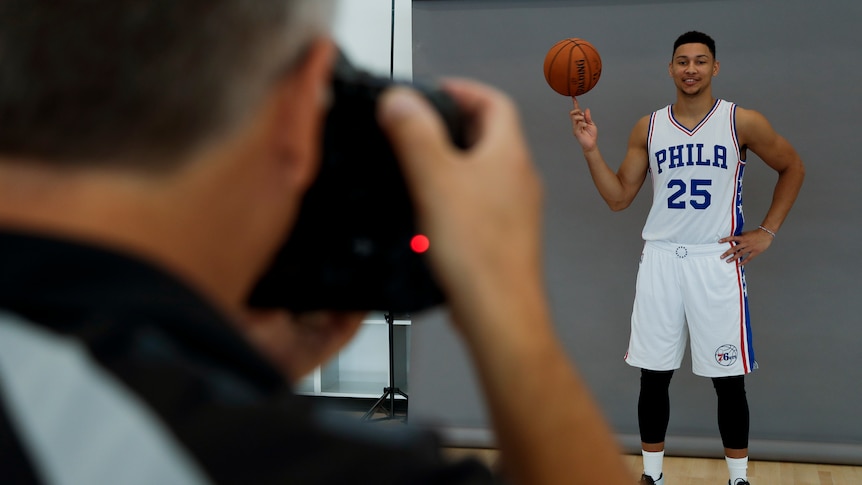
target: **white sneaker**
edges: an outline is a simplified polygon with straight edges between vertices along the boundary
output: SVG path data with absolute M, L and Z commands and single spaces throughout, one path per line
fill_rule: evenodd
M 658 479 L 654 479 L 648 475 L 644 474 L 643 473 L 638 485 L 663 485 L 664 481 L 663 480 L 663 472 Z

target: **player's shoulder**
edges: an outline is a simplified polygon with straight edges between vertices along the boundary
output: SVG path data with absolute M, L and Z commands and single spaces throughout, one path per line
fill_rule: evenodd
M 655 110 L 649 113 L 644 115 L 638 119 L 634 126 L 634 130 L 640 130 L 644 128 L 649 128 L 650 125 L 653 119 L 659 117 L 663 115 L 663 112 L 666 116 L 667 111 L 673 106 L 669 104 L 661 108 Z
M 653 119 L 662 117 L 662 113 L 666 113 L 670 109 L 672 105 L 667 105 L 643 116 L 636 121 L 632 130 L 632 139 L 637 141 L 638 144 L 642 142 L 645 144 L 648 139 L 649 132 L 650 132 Z
M 635 124 L 636 127 L 641 126 L 648 125 L 655 114 L 656 113 L 650 113 L 639 118 Z
M 650 127 L 651 121 L 653 114 L 649 114 L 643 116 L 637 120 L 632 130 L 632 137 L 645 142 L 647 138 Z
M 668 111 L 672 109 L 673 104 L 668 104 L 644 115 L 637 121 L 636 125 L 649 124 L 651 120 L 657 117 L 663 116 L 667 116 Z
M 637 120 L 635 127 L 648 126 L 653 119 L 659 119 L 662 117 L 667 117 L 667 113 L 672 109 L 672 104 L 668 104 L 644 115 Z
M 761 113 L 756 110 L 748 108 L 743 107 L 736 103 L 724 99 L 720 99 L 719 102 L 734 112 L 737 121 L 741 120 L 750 120 L 755 118 L 759 118 L 766 119 Z
M 734 104 L 735 108 L 734 113 L 736 126 L 738 131 L 747 131 L 749 130 L 765 128 L 770 126 L 768 119 L 760 112 L 756 110 L 742 107 Z
M 737 105 L 734 112 L 735 118 L 735 126 L 738 139 L 741 145 L 746 146 L 754 144 L 774 136 L 774 129 L 768 120 L 763 114 L 756 110 L 741 107 Z

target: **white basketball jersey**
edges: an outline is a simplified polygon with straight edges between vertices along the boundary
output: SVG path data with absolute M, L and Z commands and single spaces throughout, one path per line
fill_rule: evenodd
M 741 159 L 735 124 L 736 105 L 723 100 L 717 100 L 711 110 L 698 125 L 690 129 L 675 121 L 671 105 L 651 114 L 647 146 L 653 187 L 653 203 L 642 232 L 644 240 L 667 241 L 688 244 L 716 243 L 720 238 L 741 233 L 743 224 L 742 199 L 742 184 L 745 161 Z

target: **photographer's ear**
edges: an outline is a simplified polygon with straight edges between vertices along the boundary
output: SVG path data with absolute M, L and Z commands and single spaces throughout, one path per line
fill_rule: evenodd
M 303 57 L 295 67 L 285 74 L 276 87 L 275 106 L 276 111 L 275 122 L 271 132 L 271 142 L 278 161 L 284 164 L 280 169 L 283 173 L 291 178 L 291 184 L 306 188 L 316 176 L 320 155 L 323 123 L 329 104 L 331 70 L 335 54 L 335 45 L 329 38 L 321 37 L 312 42 Z

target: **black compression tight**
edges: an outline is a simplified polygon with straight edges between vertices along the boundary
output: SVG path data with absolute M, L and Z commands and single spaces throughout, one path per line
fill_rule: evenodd
M 718 402 L 718 424 L 723 446 L 730 449 L 744 449 L 748 447 L 750 417 L 743 376 L 712 378 Z M 654 371 L 641 369 L 641 385 L 638 403 L 638 416 L 641 441 L 645 443 L 664 443 L 670 415 L 669 385 L 674 371 Z
M 641 440 L 642 442 L 651 444 L 664 442 L 670 415 L 669 386 L 674 371 L 654 371 L 641 369 L 641 384 L 638 402 L 638 417 Z
M 711 379 L 716 392 L 718 407 L 718 424 L 724 448 L 732 449 L 748 449 L 749 427 L 750 419 L 744 380 L 744 375 Z

